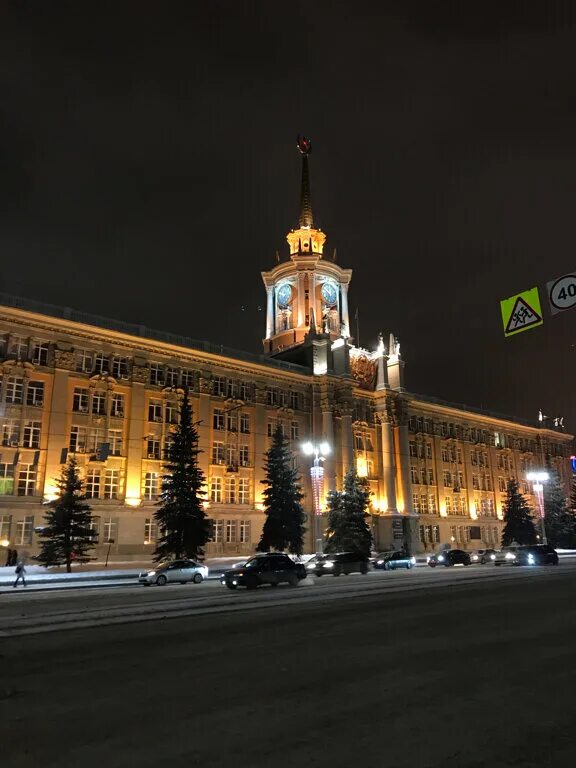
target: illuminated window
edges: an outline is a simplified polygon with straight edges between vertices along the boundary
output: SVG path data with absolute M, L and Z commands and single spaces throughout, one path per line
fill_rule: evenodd
M 14 491 L 14 465 L 11 463 L 0 463 L 0 495 L 13 495 Z M 9 538 L 8 536 L 3 536 L 0 529 L 0 539 Z
M 236 531 L 237 527 L 236 524 L 236 520 L 226 520 L 226 525 L 225 529 L 226 533 L 226 543 L 236 543 Z
M 433 485 L 435 484 L 434 477 L 434 472 L 432 469 L 428 469 L 428 483 L 429 485 Z
M 240 478 L 238 484 L 238 504 L 250 504 L 250 478 Z
M 212 536 L 212 540 L 216 543 L 222 543 L 223 539 L 223 526 L 224 524 L 223 520 L 214 520 L 213 523 Z
M 410 457 L 417 457 L 417 447 L 415 442 L 410 440 L 409 445 L 409 453 Z
M 452 485 L 452 476 L 451 472 L 447 471 L 443 471 L 443 481 L 444 487 L 451 487 Z
M 89 468 L 86 473 L 85 488 L 85 493 L 88 498 L 93 498 L 97 499 L 100 497 L 101 485 L 101 475 L 100 470 Z
M 436 501 L 436 496 L 433 494 L 429 494 L 429 510 L 430 514 L 436 514 L 437 510 Z
M 27 448 L 40 448 L 41 422 L 37 421 L 26 421 L 24 427 L 23 446 Z
M 246 520 L 241 520 L 239 524 L 239 543 L 250 543 L 250 521 Z
M 224 450 L 224 442 L 215 441 L 212 445 L 212 464 L 224 464 L 225 459 Z
M 110 446 L 110 454 L 116 456 L 122 455 L 123 451 L 123 430 L 114 430 L 110 429 L 108 435 L 108 439 Z
M 421 512 L 423 514 L 427 514 L 428 510 L 428 498 L 426 494 L 422 494 L 420 498 L 420 502 Z
M 23 400 L 23 379 L 18 377 L 8 377 L 6 384 L 6 394 L 5 399 L 7 404 L 22 404 Z
M 157 500 L 159 493 L 159 474 L 156 472 L 146 472 L 144 478 L 144 500 L 153 501 Z
M 210 487 L 210 501 L 214 503 L 222 503 L 222 478 L 218 477 L 212 477 Z
M 411 481 L 414 485 L 419 483 L 419 479 L 417 467 L 411 466 Z
M 20 429 L 20 419 L 5 419 L 2 420 L 2 446 L 11 446 L 15 447 L 19 445 Z
M 420 509 L 420 498 L 418 494 L 414 493 L 413 496 L 413 509 L 416 514 L 419 514 L 421 510 Z
M 235 478 L 226 478 L 226 503 L 231 504 L 237 504 L 236 487 L 236 482 Z
M 107 469 L 105 474 L 104 493 L 104 498 L 109 499 L 117 499 L 119 494 L 120 471 L 117 469 Z
M 0 540 L 10 540 L 11 526 L 11 515 L 7 515 L 3 514 L 5 515 L 0 515 Z
M 18 480 L 17 494 L 20 496 L 31 496 L 35 494 L 36 471 L 35 465 L 29 464 L 20 465 Z
M 145 518 L 144 535 L 144 544 L 152 543 L 156 543 L 158 536 L 158 525 L 156 521 L 152 518 Z
M 32 540 L 34 525 L 34 516 L 27 516 L 16 522 L 16 531 L 15 544 L 22 546 L 23 545 L 28 545 L 32 544 Z

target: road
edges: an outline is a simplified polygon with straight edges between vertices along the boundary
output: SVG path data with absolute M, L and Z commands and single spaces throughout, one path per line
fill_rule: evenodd
M 21 594 L 0 604 L 1 648 L 0 702 L 4 764 L 14 768 L 79 765 L 98 768 L 211 766 L 337 766 L 373 765 L 400 768 L 554 767 L 574 764 L 573 705 L 576 676 L 573 653 L 576 619 L 573 595 L 576 582 L 576 564 L 544 569 L 480 568 L 384 573 L 325 579 L 297 587 L 230 592 L 217 584 L 159 589 L 124 588 L 108 592 Z M 122 623 L 107 626 L 110 611 L 126 612 Z M 67 627 L 75 631 L 47 631 L 41 626 L 48 618 L 58 630 Z M 131 616 L 134 606 L 145 610 L 145 615 Z M 21 634 L 36 624 L 37 634 Z

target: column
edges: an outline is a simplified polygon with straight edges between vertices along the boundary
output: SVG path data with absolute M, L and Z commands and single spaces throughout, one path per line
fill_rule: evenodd
M 349 312 L 348 305 L 348 284 L 341 284 L 342 320 L 343 325 L 342 334 L 349 336 L 350 334 Z M 358 340 L 355 342 L 358 343 Z
M 322 400 L 322 440 L 324 440 L 330 445 L 330 452 L 324 463 L 324 493 L 335 489 L 335 461 L 334 454 L 336 448 L 334 444 L 333 413 L 327 398 Z
M 267 295 L 267 307 L 266 330 L 266 338 L 269 339 L 273 335 L 274 331 L 274 310 L 273 306 L 274 290 L 272 286 L 266 287 Z
M 404 417 L 401 417 L 397 429 L 398 433 L 399 475 L 399 483 L 402 492 L 403 512 L 406 516 L 412 513 L 412 489 L 410 471 L 408 425 Z
M 343 470 L 344 475 L 350 469 L 354 468 L 354 455 L 353 442 L 352 419 L 352 410 L 350 405 L 346 403 L 341 406 L 342 411 L 341 422 L 341 431 Z
M 140 373 L 133 366 L 133 380 L 130 392 L 130 397 L 126 462 L 125 495 L 125 502 L 130 506 L 138 506 L 141 500 L 142 488 L 142 463 L 144 448 L 144 426 L 147 422 L 145 388 L 143 381 L 137 381 L 135 374 Z
M 305 326 L 305 283 L 306 273 L 300 270 L 297 275 L 297 307 L 298 311 L 297 322 L 297 327 L 300 328 Z
M 396 475 L 395 454 L 393 430 L 389 415 L 382 412 L 379 416 L 381 426 L 382 446 L 383 480 L 384 478 L 384 491 L 386 498 L 386 512 L 393 513 L 397 513 L 396 486 Z
M 69 427 L 69 412 L 71 411 L 69 377 L 74 365 L 74 354 L 55 350 L 55 370 L 52 382 L 52 390 L 49 396 L 48 385 L 45 378 L 45 404 L 42 410 L 43 418 L 42 441 L 41 445 L 46 447 L 46 458 L 43 495 L 48 498 L 54 498 L 57 494 L 55 479 L 61 475 L 63 453 L 63 449 L 68 447 Z M 45 430 L 47 412 L 49 416 L 49 430 Z

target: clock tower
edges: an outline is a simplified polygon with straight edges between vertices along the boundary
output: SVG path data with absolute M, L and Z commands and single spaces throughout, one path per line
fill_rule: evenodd
M 324 247 L 326 236 L 320 229 L 315 227 L 311 202 L 309 168 L 310 140 L 299 136 L 297 144 L 302 160 L 302 173 L 299 220 L 297 228 L 290 231 L 286 237 L 289 247 L 289 256 L 280 260 L 274 268 L 261 274 L 267 291 L 266 337 L 263 341 L 264 351 L 268 355 L 288 358 L 302 344 L 307 336 L 319 334 L 332 341 L 350 336 L 349 328 L 348 289 L 353 270 L 341 268 L 335 261 L 335 256 L 331 259 L 324 259 Z

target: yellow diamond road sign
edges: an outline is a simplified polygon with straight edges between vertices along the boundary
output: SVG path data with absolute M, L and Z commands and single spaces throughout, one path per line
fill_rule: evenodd
M 537 286 L 501 301 L 501 312 L 504 331 L 504 335 L 507 337 L 538 326 L 543 325 L 543 318 Z

